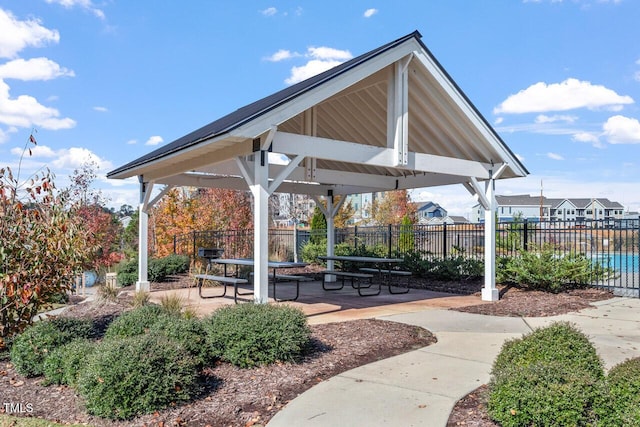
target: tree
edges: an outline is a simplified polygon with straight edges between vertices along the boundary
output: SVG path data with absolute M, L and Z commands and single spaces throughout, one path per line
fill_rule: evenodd
M 153 254 L 157 256 L 165 256 L 173 252 L 173 246 L 174 236 L 204 230 L 246 230 L 252 228 L 251 198 L 247 192 L 222 189 L 194 189 L 183 188 L 170 190 L 152 209 L 149 222 L 151 230 L 150 238 L 151 242 L 150 247 Z
M 325 216 L 317 205 L 314 209 L 314 213 L 311 220 L 310 226 L 311 230 L 310 235 L 310 242 L 315 244 L 323 242 L 326 238 L 327 222 Z
M 346 228 L 355 215 L 355 209 L 350 201 L 343 204 L 339 210 L 334 218 L 334 224 L 336 228 Z
M 413 251 L 415 247 L 415 235 L 413 229 L 413 224 L 411 220 L 408 215 L 404 215 L 400 228 L 399 248 L 402 253 L 405 253 Z
M 90 242 L 83 222 L 68 205 L 68 201 L 60 194 L 56 195 L 52 176 L 49 171 L 35 175 L 26 182 L 21 182 L 18 175 L 14 176 L 10 168 L 1 168 L 0 176 L 0 257 L 0 348 L 4 343 L 4 339 L 18 333 L 31 323 L 35 314 L 50 304 L 53 298 L 71 289 L 76 275 L 87 265 L 95 251 Z M 37 144 L 31 133 L 27 144 Z
M 128 216 L 131 217 L 137 212 L 132 206 L 127 204 L 122 204 L 117 213 L 120 218 L 123 218 Z
M 105 206 L 101 192 L 92 187 L 97 177 L 96 170 L 98 166 L 94 161 L 87 161 L 80 168 L 76 169 L 70 177 L 71 184 L 60 193 L 65 197 L 69 209 L 73 214 L 77 215 L 82 222 L 87 234 L 87 244 L 96 249 L 89 264 L 86 268 L 96 270 L 99 274 L 106 269 L 122 260 L 123 256 L 120 250 L 119 243 L 122 232 L 122 227 L 115 214 Z
M 370 216 L 377 225 L 400 224 L 405 216 L 409 218 L 411 223 L 415 223 L 416 207 L 411 201 L 407 190 L 394 190 L 385 192 L 381 199 L 375 199 L 370 207 Z

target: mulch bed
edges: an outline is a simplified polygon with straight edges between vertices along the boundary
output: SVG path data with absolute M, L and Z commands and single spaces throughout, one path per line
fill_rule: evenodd
M 73 389 L 65 386 L 41 386 L 42 378 L 25 378 L 18 374 L 8 360 L 0 361 L 0 394 L 4 402 L 30 404 L 34 411 L 28 415 L 66 423 L 87 423 L 94 426 L 238 426 L 263 425 L 291 400 L 314 385 L 349 369 L 429 345 L 437 341 L 432 334 L 421 328 L 399 323 L 369 319 L 312 326 L 312 351 L 298 364 L 278 364 L 252 369 L 241 369 L 227 363 L 220 362 L 204 371 L 205 391 L 198 400 L 124 422 L 115 422 L 90 416 L 84 412 L 82 402 Z M 129 305 L 125 300 L 114 302 L 95 302 L 75 305 L 63 315 L 95 319 L 102 329 Z M 5 409 L 0 406 L 0 414 Z
M 0 360 L 0 394 L 5 402 L 31 403 L 34 411 L 29 415 L 67 423 L 78 422 L 98 426 L 262 426 L 291 400 L 314 385 L 340 373 L 358 366 L 432 344 L 437 339 L 424 329 L 398 323 L 378 320 L 357 320 L 312 326 L 313 351 L 298 364 L 279 364 L 253 369 L 240 369 L 226 363 L 219 363 L 205 370 L 206 390 L 201 398 L 190 403 L 136 418 L 126 422 L 114 422 L 89 416 L 84 412 L 81 400 L 70 387 L 41 386 L 42 378 L 26 379 L 17 374 L 8 360 Z M 501 289 L 501 301 L 454 309 L 461 311 L 488 315 L 537 317 L 561 314 L 586 308 L 591 302 L 611 298 L 610 292 L 592 289 L 579 290 L 558 294 L 551 294 L 505 287 Z M 486 386 L 482 386 L 459 401 L 451 413 L 448 426 L 496 427 L 486 414 Z M 75 305 L 65 312 L 66 316 L 93 318 L 103 331 L 115 317 L 129 306 L 129 296 L 123 296 L 116 302 L 94 302 Z M 481 280 L 452 283 L 415 279 L 412 287 L 459 294 L 475 294 L 484 286 Z M 172 289 L 190 285 L 186 277 L 175 277 L 170 283 L 151 283 L 152 290 Z M 126 291 L 120 295 L 131 295 Z M 314 271 L 300 271 L 310 274 Z

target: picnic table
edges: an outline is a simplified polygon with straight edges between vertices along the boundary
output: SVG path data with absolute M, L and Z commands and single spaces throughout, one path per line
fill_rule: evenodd
M 279 274 L 277 270 L 282 269 L 298 268 L 307 266 L 309 264 L 297 262 L 268 261 L 268 268 L 272 269 L 273 274 L 269 277 L 274 289 L 273 294 L 274 300 L 279 302 L 284 301 L 295 301 L 299 296 L 299 286 L 300 282 L 311 281 L 309 277 L 297 275 Z M 247 266 L 253 267 L 255 263 L 253 259 L 249 258 L 219 258 L 210 260 L 212 264 L 218 264 L 223 265 L 223 276 L 210 276 L 204 280 L 211 280 L 223 283 L 234 284 L 234 300 L 237 304 L 237 296 L 253 295 L 253 291 L 247 292 L 242 292 L 238 286 L 249 283 L 249 279 L 240 277 L 240 266 Z M 296 282 L 296 292 L 294 298 L 279 299 L 277 296 L 277 282 Z M 225 297 L 226 293 L 226 285 L 222 294 L 210 296 L 203 296 L 201 292 L 201 282 L 199 286 L 201 298 Z M 228 266 L 235 266 L 235 272 L 232 273 L 228 272 Z M 249 278 L 254 275 L 250 272 Z M 195 275 L 198 277 L 207 275 Z
M 350 279 L 352 288 L 357 289 L 359 296 L 374 296 L 379 295 L 383 284 L 387 286 L 390 294 L 403 294 L 409 292 L 409 279 L 412 272 L 400 270 L 393 267 L 404 261 L 399 258 L 370 257 L 364 256 L 339 256 L 318 256 L 319 259 L 325 261 L 335 261 L 341 263 L 341 269 L 326 270 L 322 271 L 323 276 L 322 283 L 323 289 L 331 291 L 343 289 L 345 283 L 345 279 Z M 407 288 L 398 292 L 392 290 L 392 277 L 407 277 Z M 341 287 L 336 287 L 328 286 L 326 280 L 326 275 L 333 275 L 341 278 Z M 359 272 L 350 271 L 345 269 L 348 264 L 372 265 L 372 267 L 363 267 L 359 268 Z M 361 290 L 373 287 L 373 280 L 374 276 L 379 277 L 377 292 L 364 292 Z M 362 284 L 363 281 L 368 282 L 367 286 Z

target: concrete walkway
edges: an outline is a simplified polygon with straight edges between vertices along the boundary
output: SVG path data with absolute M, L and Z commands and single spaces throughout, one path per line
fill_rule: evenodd
M 428 309 L 416 312 L 382 316 L 378 318 L 424 327 L 433 332 L 439 341 L 434 345 L 347 371 L 315 386 L 292 401 L 268 423 L 268 427 L 312 426 L 445 426 L 452 408 L 459 399 L 479 386 L 488 382 L 492 363 L 504 341 L 556 321 L 570 321 L 587 334 L 595 345 L 607 369 L 628 358 L 640 356 L 640 299 L 615 298 L 596 303 L 590 308 L 571 314 L 542 318 L 510 318 L 486 316 L 439 309 Z

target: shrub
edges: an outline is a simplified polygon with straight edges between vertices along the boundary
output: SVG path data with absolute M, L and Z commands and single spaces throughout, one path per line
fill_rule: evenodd
M 556 293 L 566 289 L 587 287 L 593 281 L 607 278 L 611 271 L 593 263 L 591 259 L 579 254 L 574 253 L 563 255 L 557 253 L 553 245 L 546 244 L 528 251 L 521 251 L 518 256 L 501 258 L 498 263 L 500 267 L 497 271 L 497 280 L 502 283 L 515 284 L 526 288 L 542 290 Z
M 539 329 L 521 338 L 506 342 L 494 363 L 489 388 L 488 411 L 490 416 L 504 427 L 515 426 L 524 426 L 585 425 L 596 420 L 594 406 L 602 400 L 604 372 L 601 361 L 597 355 L 595 349 L 584 334 L 568 323 L 556 323 L 548 327 Z
M 117 275 L 117 283 L 121 286 L 129 286 L 137 282 L 138 276 L 138 259 L 133 259 L 131 260 L 122 262 L 118 265 L 116 269 Z
M 161 335 L 155 334 L 146 334 L 132 337 L 106 340 L 99 344 L 96 349 L 88 358 L 78 377 L 78 391 L 85 401 L 87 410 L 90 414 L 113 419 L 126 419 L 136 415 L 148 413 L 165 408 L 171 404 L 189 400 L 199 392 L 199 385 L 196 362 L 181 346 Z
M 48 355 L 56 348 L 78 338 L 89 338 L 94 334 L 93 322 L 86 320 L 60 317 L 54 319 L 37 322 L 15 338 L 11 347 L 10 353 L 12 362 L 19 373 L 27 377 L 42 375 L 44 362 Z
M 148 304 L 123 313 L 112 322 L 107 329 L 105 335 L 106 338 L 122 337 L 129 337 L 147 333 L 153 325 L 164 317 L 169 316 L 167 312 L 157 305 Z
M 72 386 L 76 386 L 79 369 L 84 365 L 87 358 L 94 350 L 96 345 L 93 341 L 86 339 L 76 339 L 53 350 L 44 361 L 43 372 L 46 379 L 45 384 L 66 384 Z
M 190 264 L 190 260 L 189 256 L 176 254 L 172 254 L 160 259 L 164 263 L 167 275 L 172 275 L 185 273 L 189 271 Z
M 297 360 L 303 353 L 310 340 L 310 332 L 304 315 L 301 310 L 288 306 L 282 306 L 249 303 L 239 305 L 220 308 L 213 313 L 205 322 L 209 344 L 215 356 L 243 368 L 269 364 L 278 361 L 288 362 Z
M 150 332 L 161 334 L 183 347 L 189 354 L 193 356 L 199 368 L 204 367 L 214 360 L 213 352 L 209 345 L 207 338 L 207 333 L 202 321 L 197 318 L 188 318 L 173 316 L 163 316 L 151 326 Z
M 310 241 L 304 245 L 301 249 L 301 257 L 304 262 L 316 264 L 320 263 L 318 256 L 326 256 L 327 252 L 326 239 L 319 243 L 314 243 Z M 334 250 L 335 255 L 339 255 L 343 256 L 352 254 L 352 247 L 346 243 L 342 243 L 335 245 Z
M 612 368 L 609 372 L 607 377 L 608 393 L 608 398 L 601 407 L 601 421 L 602 425 L 623 427 L 628 426 L 636 426 L 640 425 L 640 358 L 634 358 L 621 363 Z
M 151 282 L 162 282 L 166 281 L 167 275 L 168 275 L 165 261 L 161 259 L 150 259 L 148 263 L 148 280 Z

